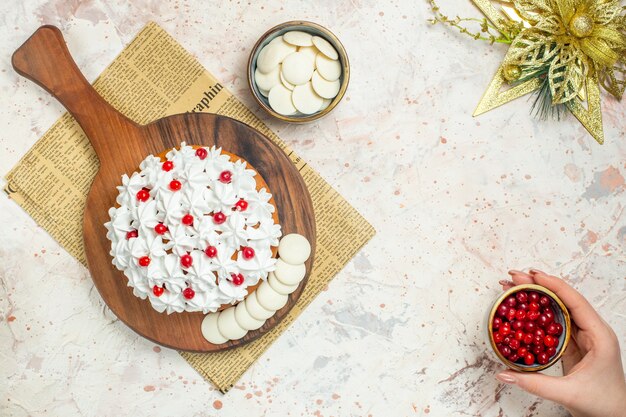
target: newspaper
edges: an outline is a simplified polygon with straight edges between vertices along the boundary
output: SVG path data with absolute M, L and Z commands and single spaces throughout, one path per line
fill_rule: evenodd
M 134 121 L 144 124 L 168 115 L 186 112 L 209 112 L 233 117 L 259 130 L 285 151 L 302 175 L 312 197 L 317 228 L 316 258 L 308 283 L 297 304 L 279 325 L 258 340 L 231 351 L 202 354 L 181 352 L 182 356 L 204 377 L 212 381 L 220 391 L 226 392 L 296 318 L 307 305 L 326 287 L 329 282 L 375 233 L 371 225 L 294 152 L 290 149 L 169 35 L 155 23 L 149 23 L 141 31 L 94 83 L 96 90 L 111 104 Z M 86 136 L 72 117 L 66 112 L 7 175 L 5 192 L 21 206 L 71 254 L 86 265 L 82 236 L 82 218 L 88 189 L 99 167 L 99 161 Z

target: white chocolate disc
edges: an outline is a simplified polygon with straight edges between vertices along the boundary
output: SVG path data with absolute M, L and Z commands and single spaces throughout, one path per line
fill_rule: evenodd
M 251 293 L 248 296 L 245 300 L 246 309 L 251 317 L 257 320 L 266 320 L 274 315 L 275 311 L 266 309 L 259 304 L 256 293 L 256 290 Z
M 277 280 L 279 280 L 283 285 L 289 286 L 298 285 L 304 277 L 306 273 L 306 268 L 304 263 L 292 265 L 279 258 L 276 263 L 276 268 L 273 273 Z
M 292 99 L 292 92 L 281 84 L 279 83 L 273 87 L 270 91 L 268 95 L 268 99 L 269 103 L 273 110 L 283 115 L 291 115 L 295 113 L 296 109 L 293 104 Z
M 333 81 L 328 81 L 321 76 L 316 69 L 313 74 L 311 82 L 312 86 L 314 90 L 317 94 L 325 99 L 331 99 L 335 97 L 339 91 L 340 87 L 340 82 L 338 79 Z
M 298 53 L 304 55 L 309 60 L 312 62 L 313 66 L 315 66 L 315 63 L 316 57 L 319 52 L 315 46 L 310 46 L 312 47 L 301 47 L 298 49 Z
M 255 82 L 259 89 L 269 91 L 275 85 L 280 83 L 280 64 L 267 73 L 263 73 L 257 68 L 254 76 Z
M 312 114 L 318 112 L 323 103 L 323 98 L 318 95 L 313 89 L 310 81 L 302 85 L 296 85 L 293 90 L 292 99 L 293 104 L 297 110 L 304 114 Z
M 338 60 L 338 54 L 336 50 L 332 45 L 332 44 L 325 39 L 318 36 L 313 36 L 312 41 L 313 45 L 323 54 L 327 57 L 333 60 Z
M 247 332 L 247 330 L 243 329 L 237 322 L 235 318 L 235 307 L 229 307 L 221 312 L 217 320 L 218 329 L 221 334 L 231 340 L 236 340 L 242 338 Z
M 259 88 L 259 90 L 260 94 L 264 96 L 264 97 L 268 97 L 269 93 L 269 91 L 265 90 L 263 90 Z
M 301 85 L 307 83 L 311 78 L 314 68 L 314 63 L 309 58 L 307 54 L 296 52 L 289 55 L 284 59 L 281 72 L 282 71 L 285 80 L 294 85 Z
M 302 264 L 307 261 L 311 253 L 311 246 L 308 240 L 304 236 L 295 233 L 291 233 L 282 238 L 279 243 L 278 253 L 281 259 L 285 262 L 292 265 L 297 265 Z
M 305 32 L 299 31 L 290 31 L 283 34 L 284 41 L 290 44 L 298 46 L 313 46 L 312 35 Z
M 287 295 L 281 294 L 276 291 L 271 287 L 267 281 L 263 281 L 259 287 L 255 291 L 257 295 L 257 299 L 260 305 L 266 309 L 276 311 L 280 309 L 285 306 L 288 300 Z
M 333 81 L 338 79 L 341 75 L 341 66 L 340 62 L 336 60 L 332 60 L 328 58 L 322 54 L 318 54 L 316 58 L 316 68 L 320 75 L 324 78 L 329 81 Z
M 277 292 L 284 295 L 288 295 L 294 292 L 298 288 L 298 284 L 292 285 L 286 285 L 277 279 L 274 273 L 270 271 L 268 278 L 268 282 L 271 287 Z
M 219 332 L 217 321 L 221 313 L 210 313 L 205 316 L 202 322 L 201 327 L 201 331 L 204 338 L 211 343 L 217 345 L 225 343 L 229 340 Z
M 279 77 L 282 85 L 286 87 L 286 88 L 291 91 L 292 89 L 293 91 L 294 85 L 285 80 L 281 70 L 280 74 L 279 72 Z
M 332 101 L 331 99 L 324 99 L 322 106 L 319 111 L 323 111 L 324 110 L 329 106 Z
M 265 322 L 265 320 L 258 320 L 252 317 L 248 312 L 246 308 L 245 302 L 240 302 L 235 308 L 235 318 L 238 324 L 244 329 L 249 331 L 259 329 Z
M 296 47 L 285 42 L 281 39 L 277 38 L 278 40 L 267 45 L 261 50 L 257 58 L 257 68 L 263 73 L 268 73 L 280 64 L 285 58 L 287 56 L 296 51 Z

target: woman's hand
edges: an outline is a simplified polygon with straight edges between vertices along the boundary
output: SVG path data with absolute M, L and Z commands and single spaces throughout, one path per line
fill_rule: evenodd
M 502 382 L 516 385 L 530 393 L 561 404 L 576 417 L 626 417 L 626 385 L 618 340 L 614 332 L 582 295 L 559 278 L 531 269 L 529 274 L 518 271 L 509 271 L 513 281 L 500 281 L 505 289 L 521 284 L 533 283 L 546 287 L 555 293 L 569 309 L 573 322 L 570 342 L 562 358 L 564 377 L 556 377 L 535 373 L 522 373 L 509 370 L 500 373 L 495 377 Z

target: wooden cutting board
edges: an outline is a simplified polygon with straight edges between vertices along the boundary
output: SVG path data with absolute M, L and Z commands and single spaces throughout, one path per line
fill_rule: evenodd
M 120 320 L 142 336 L 162 345 L 181 350 L 200 352 L 217 351 L 236 347 L 256 339 L 276 326 L 295 304 L 304 288 L 313 265 L 316 237 L 313 207 L 309 193 L 299 172 L 283 151 L 262 134 L 246 125 L 228 117 L 210 114 L 192 113 L 170 116 L 146 125 L 139 125 L 127 118 L 112 107 L 98 94 L 84 77 L 72 59 L 59 28 L 52 26 L 42 26 L 13 54 L 12 63 L 18 73 L 40 85 L 62 103 L 78 122 L 91 142 L 100 160 L 100 167 L 89 192 L 84 213 L 83 234 L 88 266 L 93 280 L 103 299 Z M 202 313 L 159 313 L 151 307 L 150 302 L 134 296 L 125 276 L 112 265 L 110 246 L 104 225 L 109 219 L 108 210 L 114 206 L 122 174 L 136 172 L 141 161 L 151 154 L 155 155 L 177 146 L 184 141 L 190 145 L 217 146 L 246 160 L 257 170 L 269 186 L 277 206 L 283 234 L 298 233 L 304 235 L 312 244 L 312 255 L 306 263 L 307 274 L 297 290 L 289 296 L 288 303 L 256 331 L 250 331 L 244 338 L 219 345 L 210 344 L 201 334 Z

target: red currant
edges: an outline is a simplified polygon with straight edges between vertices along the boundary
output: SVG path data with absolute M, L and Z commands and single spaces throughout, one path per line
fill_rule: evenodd
M 516 293 L 516 298 L 519 303 L 526 303 L 528 299 L 528 295 L 526 292 L 522 291 Z
M 506 336 L 506 335 L 510 334 L 511 330 L 510 326 L 508 322 L 504 322 L 498 331 L 500 333 Z
M 244 276 L 240 273 L 238 274 L 231 274 L 232 283 L 237 286 L 243 284 L 244 280 Z
M 525 333 L 523 338 L 523 342 L 528 345 L 532 343 L 533 339 L 534 336 L 530 333 Z
M 207 157 L 208 153 L 206 149 L 201 147 L 201 148 L 196 149 L 195 155 L 201 160 L 203 160 Z
M 507 312 L 507 318 L 509 321 L 513 321 L 514 320 L 516 316 L 516 312 L 515 308 L 511 307 L 509 307 L 509 309 Z
M 522 341 L 524 337 L 524 332 L 521 330 L 517 330 L 516 332 L 515 330 L 514 338 L 519 341 Z
M 232 180 L 232 173 L 231 171 L 225 170 L 226 171 L 222 171 L 219 176 L 219 181 L 223 183 L 230 183 Z
M 191 288 L 185 288 L 183 291 L 183 297 L 189 300 L 193 299 L 195 295 L 195 291 Z
M 524 325 L 524 322 L 520 320 L 516 320 L 512 322 L 512 328 L 516 330 L 518 330 L 523 329 Z
M 182 221 L 183 224 L 189 226 L 193 225 L 194 221 L 193 215 L 187 214 L 183 216 L 181 221 Z
M 526 316 L 526 311 L 522 310 L 523 309 L 518 309 L 516 312 L 515 318 L 518 320 L 524 320 Z
M 560 336 L 563 332 L 563 326 L 559 323 L 555 323 L 556 329 L 556 333 L 553 335 L 557 337 Z
M 518 310 L 522 310 L 527 311 L 528 309 L 528 304 L 524 302 L 518 304 Z
M 543 329 L 539 328 L 535 330 L 534 335 L 537 336 L 541 337 L 541 338 L 545 337 L 545 333 Z
M 240 211 L 245 211 L 248 207 L 248 202 L 243 199 L 240 199 L 235 205 L 235 210 Z
M 126 237 L 127 241 L 129 239 L 138 237 L 138 231 L 136 230 L 131 230 L 126 233 Z
M 182 266 L 186 268 L 188 268 L 192 266 L 193 262 L 193 258 L 188 254 L 184 254 L 183 256 L 182 254 L 180 261 Z
M 245 247 L 242 252 L 243 258 L 247 260 L 251 260 L 255 256 L 255 252 L 253 248 L 251 247 Z
M 504 336 L 500 333 L 495 333 L 494 332 L 493 337 L 495 343 L 499 343 L 503 342 Z
M 147 267 L 150 264 L 151 260 L 148 256 L 142 256 L 144 257 L 140 257 L 138 261 L 138 264 L 143 267 Z
M 556 348 L 554 347 L 547 347 L 545 351 L 548 354 L 550 358 L 554 356 L 556 353 Z
M 529 311 L 527 314 L 528 319 L 529 319 L 534 322 L 534 321 L 538 319 L 541 314 L 539 311 Z
M 205 250 L 206 257 L 213 258 L 217 256 L 217 248 L 214 246 L 208 246 Z
M 524 330 L 529 333 L 532 333 L 536 330 L 537 326 L 534 322 L 530 321 L 527 321 L 524 326 Z
M 172 180 L 169 184 L 169 188 L 173 191 L 177 191 L 181 189 L 182 185 L 180 181 L 176 180 Z
M 153 294 L 158 297 L 160 297 L 163 293 L 165 288 L 154 285 L 153 288 Z
M 226 220 L 226 216 L 224 213 L 220 212 L 216 212 L 213 216 L 213 220 L 215 224 L 221 224 L 225 222 Z
M 549 298 L 546 296 L 541 296 L 539 300 L 539 304 L 543 307 L 547 307 L 550 306 L 551 303 Z
M 543 340 L 543 343 L 548 347 L 555 347 L 558 343 L 558 339 L 553 336 L 549 335 L 546 335 Z
M 502 319 L 499 317 L 494 317 L 492 324 L 492 328 L 495 330 L 499 330 L 498 329 L 502 323 Z
M 543 345 L 539 344 L 541 345 L 534 345 L 532 348 L 532 353 L 536 355 L 540 354 L 540 353 L 544 352 L 545 349 Z
M 504 300 L 504 304 L 505 304 L 509 307 L 515 307 L 517 303 L 517 302 L 516 298 L 512 295 L 511 295 Z
M 150 195 L 149 191 L 144 189 L 142 189 L 138 191 L 136 195 L 137 200 L 143 202 L 147 201 L 149 199 Z
M 551 323 L 550 322 L 547 316 L 543 314 L 541 314 L 538 319 L 538 324 L 542 327 L 544 327 Z
M 512 362 L 516 362 L 520 357 L 517 353 L 513 352 L 515 353 L 511 353 L 511 354 L 508 358 L 508 360 Z
M 505 345 L 501 345 L 499 349 L 502 354 L 505 358 L 508 358 L 512 352 L 511 351 L 510 347 Z
M 501 317 L 506 318 L 509 307 L 504 304 L 502 304 L 497 308 L 496 313 L 497 315 Z
M 548 363 L 550 359 L 550 357 L 547 352 L 541 352 L 541 353 L 537 355 L 537 362 L 542 365 L 544 365 Z
M 163 162 L 162 166 L 162 170 L 168 172 L 172 170 L 174 166 L 173 162 L 168 160 L 168 161 Z
M 527 348 L 525 347 L 521 347 L 517 350 L 517 354 L 521 357 L 524 357 L 528 352 Z
M 154 228 L 155 232 L 159 235 L 161 235 L 165 234 L 168 230 L 167 226 L 166 226 L 162 223 L 158 223 Z
M 515 339 L 510 340 L 508 344 L 511 349 L 515 351 L 520 348 L 520 341 L 514 338 Z
M 531 353 L 526 353 L 523 359 L 525 364 L 528 365 L 533 365 L 535 361 L 535 358 L 533 354 Z
M 540 305 L 536 302 L 531 302 L 529 305 L 529 310 L 532 311 L 540 311 Z
M 528 295 L 529 301 L 532 302 L 538 303 L 540 298 L 539 294 L 535 292 L 530 292 Z

